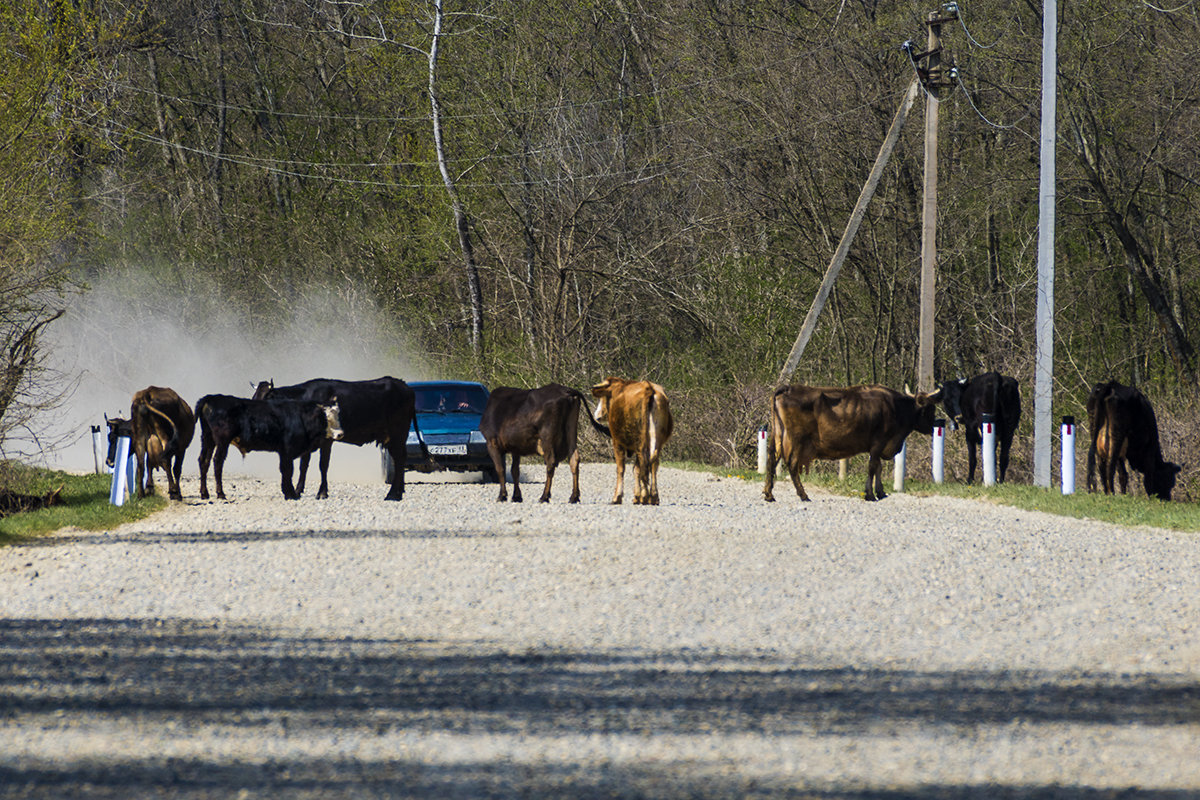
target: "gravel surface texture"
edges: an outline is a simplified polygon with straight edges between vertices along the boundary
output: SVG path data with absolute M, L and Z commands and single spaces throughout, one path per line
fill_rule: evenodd
M 386 486 L 332 483 L 330 500 L 283 501 L 276 481 L 230 477 L 228 502 L 200 502 L 195 479 L 183 481 L 185 500 L 147 520 L 106 532 L 63 531 L 29 545 L 0 549 L 0 797 L 192 798 L 480 797 L 827 798 L 1200 798 L 1200 536 L 1072 520 L 969 501 L 895 494 L 875 504 L 813 491 L 813 503 L 800 503 L 786 481 L 776 486 L 777 503 L 763 503 L 760 483 L 664 468 L 659 508 L 609 504 L 615 477 L 611 464 L 586 464 L 580 505 L 569 505 L 570 473 L 560 468 L 551 504 L 537 504 L 542 471 L 524 470 L 525 504 L 496 504 L 497 486 L 412 475 L 402 503 L 383 502 Z

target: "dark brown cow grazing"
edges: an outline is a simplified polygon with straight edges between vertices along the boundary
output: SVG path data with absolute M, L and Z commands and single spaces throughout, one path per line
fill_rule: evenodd
M 513 485 L 512 502 L 522 502 L 518 464 L 522 456 L 540 454 L 545 458 L 546 476 L 541 502 L 549 502 L 555 467 L 567 459 L 573 478 L 573 490 L 568 502 L 579 502 L 579 458 L 577 450 L 577 433 L 580 406 L 588 407 L 584 395 L 578 390 L 557 384 L 549 384 L 532 390 L 500 386 L 491 392 L 479 428 L 486 441 L 500 485 L 498 501 L 504 503 L 508 498 L 505 476 L 505 454 L 512 454 L 511 471 Z M 589 413 L 589 420 L 595 429 L 607 436 L 610 430 L 595 421 Z
M 866 501 L 885 498 L 881 475 L 881 460 L 897 455 L 911 431 L 931 434 L 936 405 L 942 393 L 909 395 L 882 386 L 862 385 L 845 388 L 792 385 L 777 389 L 771 401 L 767 467 L 764 498 L 774 502 L 773 489 L 777 460 L 783 458 L 799 496 L 804 501 L 810 500 L 800 480 L 801 471 L 806 470 L 815 458 L 837 460 L 866 452 L 869 458 L 864 494 Z
M 1150 402 L 1138 389 L 1110 381 L 1095 385 L 1087 401 L 1092 442 L 1089 449 L 1087 482 L 1089 490 L 1095 492 L 1095 467 L 1098 458 L 1102 486 L 1105 494 L 1114 494 L 1114 470 L 1119 476 L 1121 494 L 1127 493 L 1128 475 L 1125 464 L 1142 473 L 1147 494 L 1168 501 L 1181 467 L 1163 459 L 1160 446 L 1156 417 Z
M 136 476 L 137 494 L 139 498 L 153 493 L 153 469 L 160 468 L 166 473 L 169 499 L 181 500 L 182 496 L 179 483 L 184 455 L 194 435 L 195 417 L 189 405 L 170 388 L 151 386 L 136 393 L 132 398 L 130 419 L 132 434 L 132 443 L 136 458 Z
M 624 485 L 625 459 L 632 456 L 635 463 L 635 481 L 634 504 L 659 505 L 657 478 L 661 450 L 672 433 L 673 421 L 667 397 L 661 386 L 648 381 L 631 381 L 609 376 L 605 381 L 592 387 L 592 393 L 598 400 L 594 416 L 598 422 L 607 423 L 611 433 L 617 471 L 617 482 L 612 504 L 622 503 Z

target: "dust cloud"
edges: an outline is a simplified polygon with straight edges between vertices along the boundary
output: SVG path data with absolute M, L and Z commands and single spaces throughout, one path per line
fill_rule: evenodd
M 49 330 L 46 343 L 56 370 L 78 377 L 78 386 L 55 416 L 51 438 L 63 438 L 66 443 L 43 456 L 46 465 L 74 472 L 92 472 L 95 466 L 91 427 L 98 424 L 104 432 L 104 417 L 127 417 L 132 394 L 150 385 L 171 387 L 192 406 L 205 394 L 218 393 L 249 397 L 257 381 L 271 379 L 279 386 L 319 377 L 361 380 L 387 375 L 412 380 L 430 377 L 418 360 L 408 356 L 403 332 L 387 325 L 371 300 L 348 287 L 310 287 L 286 302 L 290 313 L 273 318 L 255 317 L 223 300 L 213 287 L 168 285 L 150 271 L 126 270 L 93 283 L 89 291 L 75 298 L 66 315 Z M 382 481 L 379 448 L 337 445 L 331 458 L 330 481 Z M 225 468 L 227 475 L 279 476 L 277 455 L 253 452 L 244 457 L 232 449 Z M 198 474 L 199 427 L 185 458 L 184 474 Z M 315 458 L 308 479 L 315 490 L 317 477 Z

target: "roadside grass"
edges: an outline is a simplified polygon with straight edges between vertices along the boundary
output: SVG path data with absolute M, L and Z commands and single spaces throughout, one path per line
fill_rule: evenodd
M 0 462 L 0 486 L 22 494 L 43 495 L 62 487 L 63 504 L 39 510 L 13 514 L 0 518 L 0 546 L 68 527 L 96 530 L 106 529 L 145 517 L 167 506 L 166 499 L 157 495 L 140 500 L 135 497 L 119 507 L 109 504 L 111 476 L 104 474 L 73 475 L 69 473 L 32 467 L 12 461 Z
M 1008 483 L 986 488 L 978 483 L 971 485 L 954 482 L 936 484 L 931 481 L 908 479 L 905 483 L 905 493 L 921 496 L 937 495 L 963 498 L 1064 516 L 1102 521 L 1126 527 L 1145 526 L 1180 531 L 1200 531 L 1200 507 L 1190 502 L 1163 502 L 1141 494 L 1140 482 L 1131 478 L 1129 495 L 1110 495 L 1088 493 L 1084 486 L 1077 486 L 1075 495 L 1063 495 L 1059 488 L 1044 489 L 1031 486 Z M 846 480 L 839 479 L 834 464 L 818 464 L 803 480 L 806 486 L 817 486 L 832 493 L 845 496 L 861 496 L 866 467 L 856 470 L 852 467 Z M 765 477 L 755 470 L 723 468 L 694 463 L 672 462 L 671 467 L 710 472 L 761 484 Z M 781 468 L 776 479 L 775 493 L 794 491 L 785 469 Z M 890 465 L 884 465 L 884 490 L 892 494 L 892 475 Z

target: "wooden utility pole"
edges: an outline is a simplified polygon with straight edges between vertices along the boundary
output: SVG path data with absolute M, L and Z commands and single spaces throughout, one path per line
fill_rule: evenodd
M 812 304 L 796 340 L 780 372 L 778 383 L 785 384 L 795 370 L 811 336 L 815 329 L 816 323 L 840 271 L 863 218 L 897 142 L 909 112 L 917 96 L 920 81 L 914 80 L 910 85 L 898 109 L 867 180 L 862 189 L 842 237 L 827 269 L 820 288 Z
M 948 2 L 938 11 L 930 12 L 927 18 L 928 37 L 926 53 L 914 56 L 914 62 L 925 59 L 925 67 L 919 69 L 926 91 L 926 122 L 924 148 L 924 170 L 919 339 L 917 382 L 918 391 L 932 391 L 934 383 L 934 339 L 936 256 L 937 181 L 939 93 L 942 87 L 951 85 L 942 67 L 941 29 L 943 24 L 957 19 L 957 5 Z

